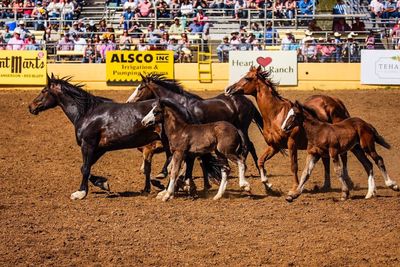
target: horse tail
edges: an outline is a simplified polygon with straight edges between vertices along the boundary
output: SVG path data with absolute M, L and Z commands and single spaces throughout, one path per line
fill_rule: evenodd
M 201 163 L 202 167 L 204 168 L 205 172 L 207 172 L 209 176 L 209 178 L 212 178 L 220 182 L 222 178 L 221 168 L 224 164 L 216 157 L 210 154 L 205 154 L 200 157 L 202 162 Z
M 260 113 L 254 104 L 251 101 L 251 103 L 253 107 L 253 119 L 252 117 L 253 122 L 255 122 L 257 126 L 261 133 L 262 133 L 263 129 L 263 119 Z
M 240 137 L 240 143 L 237 148 L 236 151 L 236 152 L 238 155 L 242 155 L 244 158 L 248 153 L 247 140 L 244 135 L 242 131 L 239 129 L 237 130 Z
M 380 135 L 376 129 L 370 124 L 370 126 L 372 130 L 374 135 L 374 139 L 376 143 L 377 143 L 383 147 L 390 150 L 391 146 L 384 138 L 384 137 Z

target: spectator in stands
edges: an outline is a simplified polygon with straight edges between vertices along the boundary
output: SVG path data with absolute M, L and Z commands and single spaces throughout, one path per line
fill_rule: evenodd
M 304 61 L 305 62 L 315 62 L 317 59 L 317 51 L 316 46 L 314 43 L 314 38 L 313 38 L 309 36 L 305 38 L 304 43 L 301 49 L 301 54 Z
M 128 30 L 129 35 L 133 36 L 131 37 L 134 38 L 139 38 L 143 33 L 143 32 L 140 28 L 138 22 L 134 22 L 131 28 L 129 29 Z
M 313 1 L 309 0 L 300 0 L 298 4 L 299 10 L 299 14 L 302 15 L 312 15 L 313 13 Z
M 233 50 L 233 48 L 230 43 L 229 41 L 229 37 L 227 36 L 226 35 L 223 39 L 222 43 L 217 47 L 217 55 L 220 63 L 221 62 L 228 62 L 229 60 L 229 51 Z
M 188 29 L 187 27 L 188 32 L 193 33 L 202 33 L 203 31 L 204 26 L 199 22 L 197 17 L 194 17 L 193 20 L 193 22 L 189 24 Z
M 160 41 L 160 45 L 165 49 L 167 49 L 167 46 L 170 44 L 170 40 L 168 32 L 164 32 L 162 35 L 162 37 Z
M 139 38 L 139 43 L 137 45 L 137 50 L 140 51 L 145 51 L 149 50 L 149 46 L 150 45 L 146 44 L 145 39 L 143 36 Z
M 16 16 L 16 18 L 22 18 L 23 16 L 23 1 L 21 0 L 14 0 L 12 4 L 12 5 L 14 16 Z
M 181 38 L 178 42 L 178 43 L 180 46 L 180 61 L 183 62 L 191 62 L 193 57 L 191 50 L 190 51 L 191 46 L 190 39 L 189 41 L 187 33 L 183 33 L 181 34 Z
M 15 30 L 19 30 L 20 34 L 20 38 L 23 40 L 25 39 L 25 35 L 31 32 L 25 27 L 25 21 L 21 20 L 20 20 L 18 24 L 18 27 L 15 28 Z
M 160 36 L 161 36 L 166 32 L 168 31 L 165 29 L 165 24 L 163 23 L 161 23 L 158 25 L 158 29 L 155 30 L 155 33 L 159 35 Z
M 184 0 L 181 2 L 180 9 L 181 16 L 184 16 L 190 18 L 193 16 L 194 12 L 193 6 L 191 2 L 188 0 Z
M 86 33 L 86 26 L 83 19 L 79 19 L 78 22 L 78 32 L 81 33 Z M 86 35 L 82 35 L 83 37 Z
M 358 35 L 352 32 L 349 35 L 348 33 L 347 39 L 343 46 L 343 56 L 346 61 L 351 62 L 359 62 L 360 57 L 359 52 L 359 43 L 354 40 L 354 36 L 356 36 Z
M 153 22 L 150 22 L 147 28 L 147 32 L 145 36 L 145 38 L 147 38 L 149 44 L 154 44 L 159 43 L 159 41 L 161 37 L 161 35 L 157 32 L 155 30 Z
M 296 5 L 296 1 L 294 0 L 287 0 L 285 3 L 286 15 L 288 19 L 293 19 L 296 13 L 297 8 Z
M 344 4 L 343 0 L 337 0 L 337 2 L 333 8 L 332 13 L 335 15 L 346 15 L 347 13 L 347 8 L 346 4 Z
M 278 37 L 279 39 L 279 35 L 276 29 L 272 27 L 272 23 L 273 22 L 269 21 L 266 23 L 265 38 L 265 44 L 268 45 L 275 45 L 277 42 Z
M 258 39 L 263 37 L 263 31 L 259 24 L 256 22 L 252 22 L 250 25 L 250 31 L 256 36 L 254 37 Z
M 99 23 L 98 32 L 99 32 L 103 33 L 107 31 L 106 21 L 103 19 L 99 21 Z
M 397 4 L 398 3 L 393 0 L 388 0 L 383 3 L 384 7 L 382 15 L 382 19 L 386 20 L 386 25 L 389 26 L 388 20 L 391 18 L 395 18 L 399 17 L 399 14 Z
M 74 44 L 72 40 L 70 40 L 70 35 L 67 31 L 65 34 L 64 32 L 64 37 L 59 40 L 57 46 L 57 50 L 64 51 L 72 51 L 74 48 Z
M 239 32 L 235 31 L 231 33 L 230 43 L 234 51 L 235 49 L 236 51 L 238 44 L 239 46 L 240 41 L 239 40 Z
M 74 9 L 75 11 L 74 2 L 73 4 L 72 0 L 67 0 L 67 2 L 65 3 L 61 13 L 62 13 L 64 20 L 66 20 L 65 24 L 68 26 L 71 26 L 74 18 Z
M 74 44 L 74 51 L 80 51 L 78 52 L 84 51 L 85 47 L 86 47 L 87 43 L 85 39 L 81 37 L 81 34 L 77 33 L 73 33 L 72 36 L 73 40 L 72 40 Z
M 375 35 L 373 31 L 371 30 L 365 40 L 366 49 L 375 49 Z
M 123 10 L 127 10 L 129 8 L 133 11 L 135 11 L 137 7 L 137 2 L 133 0 L 130 0 L 126 1 L 123 5 Z
M 34 4 L 30 1 L 32 0 L 25 0 L 23 5 L 24 9 L 23 12 L 23 17 L 24 19 L 28 19 L 31 18 L 32 10 L 33 12 Z
M 159 0 L 161 1 L 157 1 L 156 4 L 157 17 L 160 18 L 170 18 L 171 14 L 170 13 L 169 6 L 167 2 L 163 0 Z
M 213 0 L 209 1 L 209 5 L 208 3 L 209 8 L 216 9 L 223 9 L 224 7 L 224 0 Z
M 285 7 L 284 2 L 281 0 L 275 0 L 273 3 L 273 9 L 274 17 L 278 19 L 283 19 L 285 16 Z
M 180 46 L 175 38 L 171 38 L 170 42 L 167 46 L 166 50 L 175 52 L 174 53 L 174 62 L 178 62 L 180 54 Z
M 182 15 L 180 13 L 180 4 L 179 0 L 172 0 L 169 5 L 170 14 L 170 18 L 180 17 L 178 16 Z
M 131 48 L 132 40 L 130 36 L 128 35 L 128 31 L 126 30 L 124 30 L 122 36 L 119 37 L 119 49 L 122 50 L 130 50 Z
M 360 18 L 358 17 L 356 17 L 355 20 L 356 21 L 352 24 L 351 31 L 357 32 L 360 31 L 365 31 L 365 26 L 364 22 L 360 21 Z
M 6 0 L 2 0 L 4 1 L 0 1 L 0 19 L 12 18 L 13 17 L 13 13 L 11 9 L 7 9 L 10 7 L 10 3 Z M 3 21 L 0 25 L 1 26 L 3 26 Z
M 137 18 L 140 17 L 144 18 L 148 17 L 152 17 L 154 14 L 152 6 L 152 3 L 148 0 L 142 0 L 138 5 L 138 12 L 135 14 Z
M 281 50 L 286 51 L 296 50 L 297 48 L 297 46 L 295 38 L 291 30 L 287 29 L 285 32 L 285 36 L 281 41 Z
M 206 0 L 194 0 L 193 3 L 193 8 L 196 8 L 198 12 L 200 9 L 198 8 L 201 8 L 201 10 L 204 8 L 208 8 L 208 1 Z
M 134 13 L 131 8 L 129 5 L 122 14 L 120 18 L 119 25 L 121 27 L 123 23 L 123 28 L 124 30 L 128 30 L 131 26 L 132 20 L 133 17 L 134 19 Z M 131 1 L 133 0 L 129 0 Z
M 84 1 L 80 0 L 76 1 L 78 0 L 72 0 L 72 2 L 74 6 L 74 17 L 75 19 L 79 19 L 81 12 L 83 7 Z
M 7 45 L 6 49 L 9 50 L 23 50 L 24 46 L 24 42 L 20 36 L 21 36 L 21 33 L 19 29 L 17 27 L 14 31 L 13 37 L 7 42 Z
M 96 34 L 98 31 L 98 30 L 93 20 L 90 20 L 86 29 L 87 34 L 88 32 L 88 37 L 91 39 L 93 39 Z
M 76 21 L 74 21 L 71 28 L 69 29 L 69 33 L 72 37 L 72 33 L 73 35 L 75 32 L 75 34 L 79 33 L 79 23 Z
M 332 62 L 333 55 L 336 48 L 335 47 L 329 37 L 328 36 L 328 40 L 324 41 L 326 40 L 322 37 L 321 38 L 320 36 L 319 41 L 316 47 L 317 49 L 317 57 L 321 63 Z
M 100 59 L 101 63 L 105 63 L 106 61 L 106 53 L 107 51 L 111 51 L 115 50 L 115 43 L 111 42 L 113 41 L 111 40 L 106 37 L 104 38 L 103 39 L 103 43 L 101 47 L 100 54 Z M 111 34 L 110 36 L 112 38 L 111 36 L 114 36 L 115 39 L 115 35 Z
M 28 33 L 30 34 L 27 34 L 25 39 L 24 42 L 24 50 L 39 50 L 39 46 L 36 41 L 35 35 Z
M 202 6 L 198 6 L 196 9 L 197 13 L 196 12 L 196 16 L 198 20 L 203 26 L 207 23 L 208 23 L 208 17 L 206 15 Z
M 301 40 L 300 41 L 300 46 L 303 46 L 307 37 L 312 37 L 313 33 L 312 31 L 311 33 L 311 31 L 307 29 L 307 30 L 304 31 L 304 33 L 305 37 Z M 312 38 L 313 42 L 315 42 L 315 40 L 316 39 Z
M 54 19 L 55 19 L 60 17 L 60 13 L 62 8 L 62 4 L 60 4 L 58 0 L 53 0 L 47 5 L 47 9 L 48 17 Z
M 376 25 L 376 18 L 381 18 L 384 8 L 383 4 L 380 2 L 383 0 L 372 0 L 369 5 L 371 18 L 373 23 L 373 27 L 377 26 Z
M 183 28 L 184 26 L 180 23 L 180 19 L 177 17 L 175 17 L 174 20 L 174 24 L 171 25 L 168 31 L 170 35 L 179 34 L 183 33 L 184 32 L 184 28 Z
M 47 18 L 47 13 L 45 9 L 40 1 L 38 1 L 37 0 L 36 5 L 33 10 L 31 16 L 33 18 L 34 22 L 34 30 L 39 31 L 45 30 L 45 25 L 44 23 Z
M 95 63 L 96 61 L 96 49 L 94 44 L 93 43 L 92 39 L 89 38 L 87 42 L 87 44 L 84 50 L 84 54 L 83 58 L 82 63 Z
M 260 51 L 262 50 L 258 40 L 254 34 L 255 33 L 250 33 L 248 37 L 247 42 L 248 43 L 251 45 L 251 50 L 256 51 Z
M 400 18 L 391 30 L 391 36 L 394 38 L 400 38 Z
M 308 28 L 310 31 L 315 32 L 322 31 L 322 29 L 317 25 L 317 21 L 315 19 L 311 19 L 313 20 L 310 20 L 308 24 Z
M 341 39 L 341 34 L 339 32 L 335 32 L 334 34 L 334 38 L 333 43 L 335 45 L 335 49 L 334 53 L 335 61 L 338 62 L 342 62 L 342 49 L 343 43 Z
M 1 34 L 0 36 L 0 50 L 5 50 L 6 48 L 7 43 L 5 41 L 3 36 Z
M 112 25 L 113 24 L 109 24 L 108 23 L 107 28 L 106 32 L 103 35 L 104 38 L 107 38 L 107 43 L 109 40 L 111 35 L 115 33 L 115 31 Z
M 335 25 L 333 30 L 336 32 L 342 32 L 351 31 L 351 27 L 346 23 L 345 18 L 338 18 L 337 23 Z
M 240 42 L 237 46 L 237 50 L 240 51 L 247 51 L 251 50 L 251 46 L 250 44 L 246 42 L 246 38 L 245 36 L 241 36 L 240 38 Z
M 11 33 L 8 25 L 6 25 L 4 31 L 1 36 L 2 36 L 5 43 L 7 43 L 13 36 L 13 34 Z
M 233 17 L 238 20 L 240 18 L 242 18 L 246 16 L 245 14 L 246 2 L 243 0 L 235 0 L 234 3 L 234 13 Z

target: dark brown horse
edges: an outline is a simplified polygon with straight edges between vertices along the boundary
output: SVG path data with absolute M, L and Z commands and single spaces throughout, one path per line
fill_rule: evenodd
M 71 194 L 71 199 L 81 199 L 85 198 L 88 192 L 88 184 L 89 180 L 97 186 L 108 189 L 108 185 L 91 177 L 91 168 L 103 154 L 109 151 L 130 148 L 137 148 L 143 146 L 161 138 L 155 131 L 154 127 L 144 127 L 141 122 L 144 116 L 152 109 L 152 104 L 156 101 L 152 100 L 131 104 L 127 104 L 115 103 L 108 99 L 97 97 L 83 90 L 80 85 L 74 85 L 69 82 L 69 78 L 58 79 L 53 76 L 48 78 L 48 84 L 32 102 L 29 106 L 30 112 L 36 115 L 43 111 L 60 106 L 68 118 L 73 124 L 75 128 L 76 141 L 81 148 L 83 163 L 81 170 L 82 174 L 82 181 L 79 190 Z M 146 182 L 143 192 L 149 192 L 151 187 L 151 182 L 163 188 L 157 181 L 150 181 L 151 162 L 145 160 L 145 170 Z
M 163 99 L 158 102 L 148 114 L 143 118 L 142 123 L 147 127 L 159 123 L 163 123 L 163 127 L 168 140 L 170 149 L 173 154 L 171 162 L 171 171 L 168 189 L 159 193 L 159 196 L 164 202 L 174 197 L 175 182 L 182 163 L 184 159 L 191 158 L 205 154 L 211 153 L 215 153 L 221 165 L 221 169 L 222 177 L 218 192 L 214 200 L 220 199 L 222 197 L 227 185 L 227 177 L 230 171 L 228 159 L 234 162 L 238 165 L 239 173 L 239 181 L 240 187 L 247 191 L 250 191 L 250 185 L 245 178 L 245 169 L 246 141 L 242 133 L 231 124 L 227 122 L 222 121 L 204 124 L 188 124 L 191 120 L 187 110 L 174 100 L 168 99 Z M 187 166 L 188 169 L 194 166 Z M 194 161 L 186 161 L 187 163 Z
M 310 176 L 315 165 L 320 158 L 333 158 L 335 172 L 342 184 L 342 200 L 348 199 L 349 193 L 349 188 L 343 176 L 343 170 L 338 156 L 351 150 L 364 167 L 368 177 L 368 192 L 365 198 L 370 198 L 376 194 L 376 188 L 374 179 L 373 166 L 366 156 L 366 154 L 373 159 L 376 164 L 381 171 L 385 181 L 385 184 L 393 190 L 399 191 L 399 187 L 396 182 L 389 177 L 382 157 L 376 152 L 375 143 L 379 144 L 385 148 L 390 149 L 390 145 L 385 140 L 372 125 L 359 118 L 349 118 L 333 124 L 322 122 L 315 118 L 314 111 L 307 107 L 301 105 L 296 101 L 294 105 L 289 111 L 286 118 L 281 126 L 283 131 L 289 131 L 298 126 L 304 128 L 306 133 L 308 142 L 307 149 L 308 154 L 305 166 L 297 190 L 287 197 L 287 201 L 291 201 L 300 195 L 306 182 Z
M 251 95 L 255 97 L 263 119 L 263 132 L 264 138 L 268 146 L 258 161 L 258 166 L 260 170 L 262 182 L 269 186 L 264 165 L 265 161 L 270 159 L 278 152 L 288 148 L 291 161 L 291 170 L 294 175 L 293 185 L 291 191 L 297 190 L 298 184 L 298 178 L 297 149 L 304 150 L 307 146 L 307 140 L 304 131 L 299 127 L 295 127 L 289 132 L 282 131 L 281 126 L 289 111 L 293 105 L 293 103 L 280 95 L 276 89 L 276 84 L 272 82 L 268 72 L 262 71 L 260 67 L 251 67 L 248 73 L 242 77 L 239 81 L 228 87 L 224 92 L 228 95 L 242 94 Z M 313 96 L 304 103 L 314 109 L 318 119 L 328 122 L 334 122 L 342 120 L 349 117 L 348 111 L 340 100 L 326 96 L 317 95 L 319 96 Z M 325 175 L 324 189 L 330 189 L 329 159 L 324 159 Z M 344 166 L 344 170 L 346 179 L 350 180 L 347 173 L 347 159 L 346 154 L 341 155 Z

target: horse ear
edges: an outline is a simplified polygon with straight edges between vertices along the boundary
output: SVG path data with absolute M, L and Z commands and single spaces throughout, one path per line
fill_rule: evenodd
M 300 111 L 304 110 L 302 108 L 302 107 L 301 103 L 297 100 L 296 100 L 294 104 L 295 107 Z
M 55 77 L 54 73 L 51 73 L 51 79 L 55 79 Z
M 47 73 L 47 85 L 49 85 L 51 81 L 51 79 L 49 75 Z
M 142 73 L 140 73 L 141 79 L 142 77 L 142 82 L 146 82 L 146 78 L 144 77 Z
M 257 68 L 257 72 L 259 72 L 263 69 L 262 68 L 260 64 Z

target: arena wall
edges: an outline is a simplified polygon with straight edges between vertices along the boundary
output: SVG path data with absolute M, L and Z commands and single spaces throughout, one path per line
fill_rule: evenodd
M 281 89 L 316 90 L 317 89 L 325 90 L 346 89 L 366 89 L 385 88 L 381 86 L 360 85 L 360 64 L 356 63 L 298 63 L 298 85 L 294 87 L 281 86 Z M 108 89 L 131 89 L 131 86 L 113 86 L 107 85 L 105 80 L 106 74 L 106 64 L 48 64 L 48 72 L 61 76 L 73 75 L 73 81 L 86 84 L 86 88 L 90 90 L 99 89 L 99 90 Z M 175 78 L 180 81 L 189 90 L 199 90 L 218 91 L 222 90 L 228 85 L 229 75 L 229 67 L 228 63 L 216 63 L 212 65 L 213 77 L 213 83 L 200 83 L 198 80 L 198 71 L 196 63 L 184 63 L 180 64 L 175 64 Z M 22 87 L 21 89 L 38 89 L 32 88 Z

